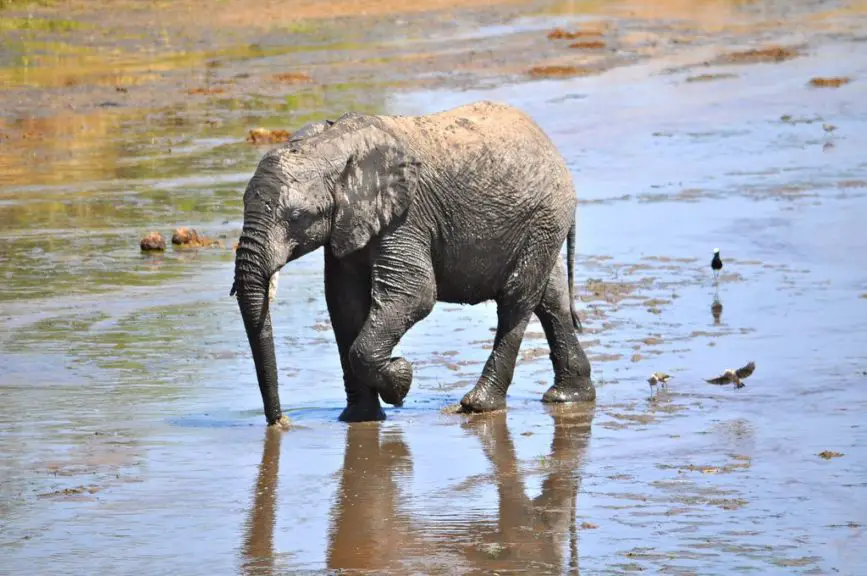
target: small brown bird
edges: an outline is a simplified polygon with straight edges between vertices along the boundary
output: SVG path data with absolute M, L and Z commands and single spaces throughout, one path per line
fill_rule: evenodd
M 669 375 L 662 372 L 653 372 L 647 380 L 652 390 L 658 383 L 662 383 L 666 388 L 668 380 L 671 378 Z
M 745 386 L 742 381 L 750 376 L 755 369 L 755 363 L 751 360 L 748 364 L 736 370 L 730 369 L 726 369 L 720 376 L 706 380 L 709 383 L 718 385 L 722 385 L 730 383 L 734 383 L 736 388 L 740 388 Z

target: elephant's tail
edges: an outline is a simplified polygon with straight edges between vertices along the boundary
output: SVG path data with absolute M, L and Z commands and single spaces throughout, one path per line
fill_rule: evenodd
M 573 323 L 573 327 L 577 329 L 580 334 L 584 331 L 579 317 L 575 309 L 574 296 L 574 263 L 575 253 L 576 231 L 576 222 L 577 218 L 573 214 L 573 219 L 568 232 L 567 241 L 567 276 L 569 300 L 569 305 Z

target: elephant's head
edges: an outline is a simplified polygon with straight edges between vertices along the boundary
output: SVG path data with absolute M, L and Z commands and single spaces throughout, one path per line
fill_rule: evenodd
M 231 294 L 236 293 L 252 353 L 267 421 L 273 425 L 281 416 L 277 383 L 277 372 L 268 297 L 269 280 L 287 263 L 324 246 L 339 258 L 365 247 L 371 240 L 404 214 L 412 201 L 418 182 L 418 165 L 404 145 L 372 117 L 350 115 L 317 133 L 267 153 L 260 162 L 244 193 L 244 223 L 235 258 L 235 276 Z

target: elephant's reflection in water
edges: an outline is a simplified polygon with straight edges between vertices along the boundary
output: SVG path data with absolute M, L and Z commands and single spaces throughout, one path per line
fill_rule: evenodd
M 525 479 L 506 420 L 508 414 L 504 411 L 467 417 L 462 427 L 477 437 L 493 468 L 499 504 L 497 517 L 488 519 L 460 512 L 472 508 L 458 496 L 448 504 L 456 511 L 446 519 L 429 519 L 416 507 L 407 506 L 412 496 L 399 490 L 411 472 L 412 458 L 399 429 L 382 427 L 379 423 L 352 424 L 347 427 L 344 460 L 332 516 L 326 562 L 328 568 L 436 574 L 442 573 L 479 574 L 514 570 L 543 574 L 578 574 L 578 547 L 576 529 L 577 494 L 580 484 L 580 467 L 589 437 L 593 409 L 566 405 L 545 406 L 555 425 L 550 455 L 541 463 L 546 471 L 540 495 L 532 500 L 526 494 Z M 244 550 L 246 565 L 256 573 L 267 572 L 272 554 L 270 549 L 274 520 L 274 488 L 279 450 L 279 433 L 274 441 L 268 437 Z M 271 463 L 265 464 L 271 443 L 276 443 Z M 568 542 L 569 555 L 564 554 Z
M 499 503 L 497 523 L 481 522 L 468 526 L 466 536 L 477 543 L 466 548 L 466 556 L 475 570 L 481 573 L 516 570 L 544 574 L 578 573 L 578 558 L 576 524 L 577 494 L 580 484 L 580 466 L 589 436 L 592 411 L 562 405 L 547 407 L 554 419 L 554 434 L 550 454 L 542 465 L 546 471 L 539 496 L 533 499 L 527 498 L 524 475 L 520 469 L 513 441 L 506 422 L 507 413 L 502 412 L 469 420 L 463 425 L 480 439 L 484 452 L 494 468 Z M 568 561 L 562 557 L 568 535 L 570 555 Z M 478 544 L 479 539 L 484 545 L 480 548 Z
M 253 494 L 253 504 L 248 518 L 245 537 L 242 550 L 242 569 L 244 574 L 272 574 L 274 566 L 273 536 L 275 523 L 277 488 L 282 431 L 272 427 L 267 427 L 261 462 Z
M 400 566 L 406 550 L 414 548 L 417 529 L 409 513 L 401 507 L 401 496 L 399 490 L 399 476 L 408 476 L 412 468 L 412 457 L 399 429 L 384 430 L 378 422 L 351 424 L 347 430 L 343 465 L 337 492 L 337 499 L 332 510 L 332 521 L 326 561 L 328 568 L 373 569 Z

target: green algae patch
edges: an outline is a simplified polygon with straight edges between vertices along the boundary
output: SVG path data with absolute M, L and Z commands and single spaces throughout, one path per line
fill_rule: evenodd
M 78 21 L 59 19 L 40 18 L 26 17 L 0 17 L 0 33 L 19 32 L 36 32 L 59 33 L 68 32 L 82 29 L 88 26 Z

